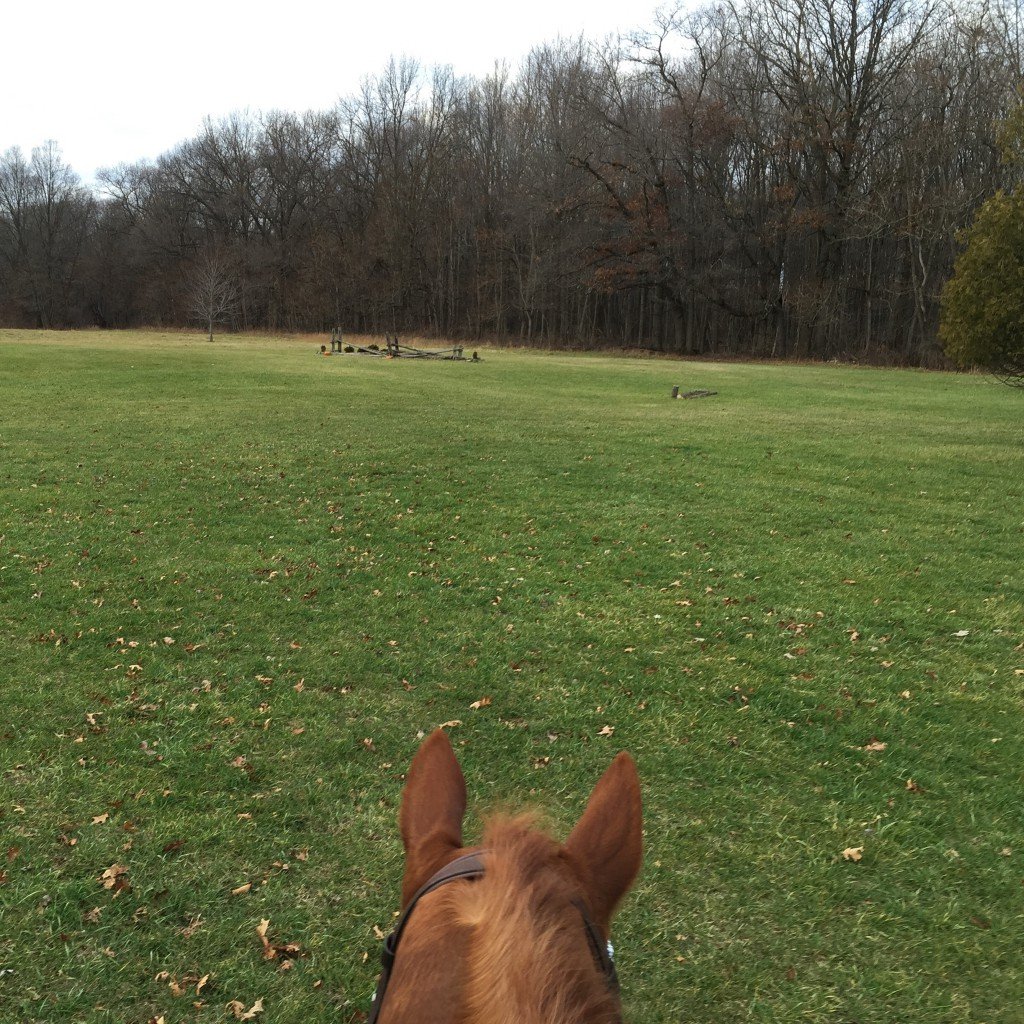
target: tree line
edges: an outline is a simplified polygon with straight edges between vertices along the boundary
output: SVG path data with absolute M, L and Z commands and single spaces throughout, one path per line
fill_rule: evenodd
M 397 59 L 330 111 L 238 114 L 214 122 L 154 161 L 107 168 L 88 189 L 50 142 L 26 157 L 17 148 L 0 155 L 0 323 L 37 327 L 183 325 L 194 320 L 196 269 L 219 268 L 237 329 L 421 333 L 549 345 L 637 347 L 670 352 L 939 364 L 939 294 L 958 252 L 958 234 L 1007 177 L 998 142 L 999 125 L 1018 107 L 1021 76 L 1019 9 L 996 0 L 735 0 L 695 11 L 662 12 L 653 28 L 612 45 L 577 40 L 538 47 L 514 70 L 502 67 L 479 80 Z

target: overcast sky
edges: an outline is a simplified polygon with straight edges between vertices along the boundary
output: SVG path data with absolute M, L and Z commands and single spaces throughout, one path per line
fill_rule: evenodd
M 28 153 L 49 138 L 58 141 L 67 162 L 88 182 L 98 167 L 154 158 L 196 132 L 205 116 L 221 117 L 234 111 L 326 109 L 357 90 L 362 77 L 380 72 L 390 55 L 415 57 L 425 64 L 451 64 L 457 74 L 484 75 L 502 58 L 514 66 L 535 44 L 581 34 L 597 39 L 651 25 L 658 0 L 531 0 L 452 2 L 347 0 L 174 0 L 165 4 L 125 0 L 6 3 L 0 26 L 0 153 L 15 144 Z

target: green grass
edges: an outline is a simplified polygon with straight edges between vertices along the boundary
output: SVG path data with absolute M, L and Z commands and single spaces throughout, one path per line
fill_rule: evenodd
M 180 335 L 0 332 L 0 688 L 0 1021 L 233 1021 L 228 1002 L 264 1000 L 266 1022 L 359 1021 L 373 987 L 379 942 L 395 908 L 402 861 L 395 820 L 403 773 L 422 733 L 449 720 L 477 813 L 501 804 L 538 803 L 564 834 L 615 750 L 633 751 L 645 786 L 646 862 L 614 934 L 630 1021 L 1008 1022 L 1024 1020 L 1024 817 L 1021 798 L 1024 694 L 1024 396 L 978 377 L 824 367 L 694 364 L 490 351 L 481 365 L 316 357 L 312 341 L 224 339 L 212 345 Z M 301 945 L 290 971 L 262 959 L 256 928 L 267 917 L 272 941 Z M 718 390 L 706 401 L 670 401 L 672 384 Z M 116 863 L 131 888 L 104 889 L 100 876 Z

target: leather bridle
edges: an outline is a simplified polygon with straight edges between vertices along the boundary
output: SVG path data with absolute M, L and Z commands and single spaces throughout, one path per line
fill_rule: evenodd
M 400 940 L 406 925 L 419 900 L 427 894 L 452 881 L 477 879 L 485 873 L 485 851 L 460 856 L 436 872 L 416 892 L 405 908 L 392 931 L 387 937 L 381 954 L 382 968 L 368 1018 L 367 1024 L 376 1024 L 379 1016 L 396 957 Z M 619 986 L 616 970 L 606 943 L 591 918 L 583 901 L 574 898 L 573 904 L 580 913 L 590 949 L 596 965 L 604 977 L 609 989 L 617 995 Z

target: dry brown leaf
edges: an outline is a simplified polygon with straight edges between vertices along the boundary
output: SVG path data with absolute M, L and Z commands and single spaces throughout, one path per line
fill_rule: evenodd
M 605 736 L 610 736 L 614 734 L 615 728 L 614 726 L 606 725 L 599 731 L 598 735 Z
M 884 751 L 887 747 L 887 743 L 882 741 L 874 740 L 874 739 L 862 748 L 864 751 L 871 752 L 879 752 Z
M 247 882 L 231 890 L 231 894 L 235 896 L 242 895 L 248 893 L 252 886 L 252 882 Z
M 292 959 L 301 955 L 301 946 L 297 943 L 287 943 L 279 944 L 273 943 L 266 937 L 270 923 L 269 919 L 262 919 L 256 930 L 263 947 L 263 959 L 273 960 L 279 957 L 283 959 Z
M 99 879 L 105 889 L 115 889 L 119 880 L 125 877 L 128 872 L 128 868 L 121 864 L 115 863 L 103 871 Z
M 209 980 L 210 976 L 209 974 L 206 974 L 201 977 L 196 986 L 195 993 L 197 996 L 200 992 L 206 985 Z
M 474 710 L 489 706 L 492 702 L 492 698 L 489 696 L 485 696 L 471 703 L 469 707 Z
M 447 728 L 454 728 L 462 725 L 463 724 L 461 720 L 450 720 L 440 724 L 438 728 L 444 729 Z
M 93 825 L 105 823 L 109 820 L 109 815 L 108 811 L 98 815 L 93 816 L 91 822 Z
M 858 862 L 862 859 L 863 847 L 857 847 L 853 848 L 846 848 L 842 853 L 843 859 L 847 861 Z
M 233 1000 L 228 1003 L 227 1007 L 233 1014 L 236 1020 L 243 1021 L 248 1021 L 253 1019 L 259 1014 L 263 1012 L 263 1001 L 260 997 L 249 1010 L 245 1010 L 245 1004 L 238 1000 Z

